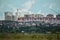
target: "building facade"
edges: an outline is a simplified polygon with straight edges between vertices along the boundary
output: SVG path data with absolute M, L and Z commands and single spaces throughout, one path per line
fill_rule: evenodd
M 18 21 L 21 22 L 21 21 L 24 22 L 36 22 L 43 23 L 41 22 L 53 24 L 55 23 L 60 24 L 60 19 L 59 21 L 60 18 L 55 18 L 54 15 L 50 14 L 48 14 L 45 18 L 43 15 L 39 14 L 28 14 L 30 15 L 26 14 L 28 15 L 24 15 L 24 17 L 22 17 L 18 18 Z
M 5 20 L 12 20 L 12 12 L 5 12 Z
M 15 17 L 12 12 L 5 12 L 5 20 L 8 20 L 15 21 Z

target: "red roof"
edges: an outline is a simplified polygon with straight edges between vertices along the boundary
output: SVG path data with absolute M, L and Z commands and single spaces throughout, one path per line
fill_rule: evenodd
M 19 20 L 24 20 L 24 17 L 20 17 L 20 18 L 17 19 Z

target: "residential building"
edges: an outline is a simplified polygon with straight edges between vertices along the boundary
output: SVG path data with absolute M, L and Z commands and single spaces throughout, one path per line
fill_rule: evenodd
M 5 12 L 5 20 L 12 20 L 12 12 Z

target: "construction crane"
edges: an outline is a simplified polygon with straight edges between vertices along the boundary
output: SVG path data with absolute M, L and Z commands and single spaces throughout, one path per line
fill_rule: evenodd
M 60 13 L 56 11 L 55 10 L 51 8 L 49 9 L 58 14 Z

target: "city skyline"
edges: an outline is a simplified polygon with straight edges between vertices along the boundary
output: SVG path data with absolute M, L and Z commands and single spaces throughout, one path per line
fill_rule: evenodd
M 32 14 L 43 14 L 43 15 L 52 14 L 56 15 L 57 13 L 60 13 L 60 5 L 59 4 L 60 4 L 60 0 L 0 0 L 0 20 L 3 20 L 4 19 L 4 12 L 9 11 L 13 12 L 13 14 L 16 12 L 17 9 L 19 9 L 22 12 L 22 14 L 26 14 L 24 12 L 28 12 Z M 52 11 L 51 9 L 55 10 L 56 12 Z M 56 13 L 56 12 L 58 12 Z

